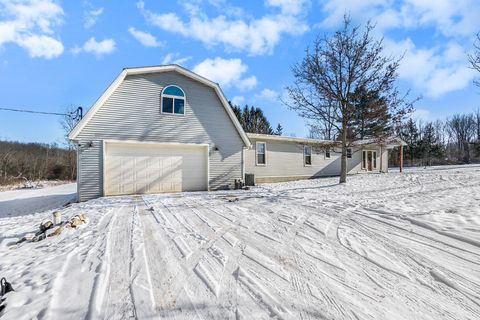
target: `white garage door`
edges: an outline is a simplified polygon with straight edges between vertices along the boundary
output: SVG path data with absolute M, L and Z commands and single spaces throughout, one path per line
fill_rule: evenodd
M 148 193 L 154 193 L 207 190 L 207 156 L 208 148 L 204 145 L 185 145 L 126 143 L 105 142 L 105 182 L 105 195 L 139 194 Z

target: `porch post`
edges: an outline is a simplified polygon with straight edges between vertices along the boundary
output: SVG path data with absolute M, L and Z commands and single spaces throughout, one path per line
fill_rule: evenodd
M 400 145 L 399 163 L 400 167 L 400 172 L 403 172 L 403 145 Z
M 383 172 L 383 148 L 384 147 L 380 146 L 380 172 Z

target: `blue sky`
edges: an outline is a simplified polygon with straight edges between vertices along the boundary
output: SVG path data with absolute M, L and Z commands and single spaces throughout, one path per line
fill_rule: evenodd
M 280 103 L 279 97 L 285 96 L 284 88 L 292 82 L 290 67 L 302 58 L 306 47 L 319 34 L 330 33 L 340 26 L 344 12 L 349 12 L 354 22 L 360 24 L 370 19 L 377 24 L 376 35 L 384 38 L 386 53 L 404 56 L 400 70 L 400 87 L 404 90 L 410 89 L 413 96 L 423 96 L 413 117 L 428 120 L 447 117 L 456 112 L 471 112 L 480 107 L 480 89 L 472 84 L 472 80 L 479 75 L 468 68 L 467 53 L 471 50 L 475 32 L 479 31 L 480 3 L 476 0 L 407 0 L 399 1 L 377 0 L 352 1 L 346 0 L 286 0 L 240 1 L 206 0 L 163 1 L 159 0 L 131 1 L 102 1 L 0 0 L 0 106 L 55 112 L 61 112 L 68 105 L 81 105 L 87 110 L 120 72 L 125 67 L 178 63 L 219 83 L 229 99 L 238 104 L 247 104 L 261 107 L 274 127 L 281 122 L 286 135 L 306 136 L 309 132 L 305 122 Z M 63 134 L 57 117 L 0 111 L 0 139 L 45 142 L 61 142 Z

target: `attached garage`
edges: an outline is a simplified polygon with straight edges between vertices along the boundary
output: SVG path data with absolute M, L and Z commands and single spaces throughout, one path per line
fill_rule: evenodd
M 111 195 L 136 194 L 208 190 L 208 144 L 153 143 L 104 141 L 104 195 Z
M 244 150 L 250 146 L 250 142 L 218 84 L 177 65 L 125 68 L 99 98 L 68 136 L 77 145 L 77 192 L 79 201 L 85 201 L 103 196 L 152 193 L 229 189 L 235 187 L 235 181 L 244 177 Z

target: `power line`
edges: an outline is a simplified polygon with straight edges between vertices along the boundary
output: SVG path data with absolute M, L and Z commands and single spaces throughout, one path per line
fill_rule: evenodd
M 83 116 L 83 108 L 79 107 L 75 110 L 71 112 L 67 113 L 63 113 L 49 112 L 43 111 L 27 110 L 23 109 L 7 108 L 0 107 L 0 110 L 7 111 L 18 112 L 27 113 L 38 114 L 51 115 L 64 116 L 68 116 L 76 120 L 80 120 Z
M 54 115 L 58 115 L 63 116 L 72 114 L 76 112 L 76 111 L 69 114 L 63 113 L 46 112 L 42 111 L 27 110 L 21 109 L 8 108 L 4 108 L 0 107 L 0 110 L 17 112 L 30 113 L 39 114 Z

